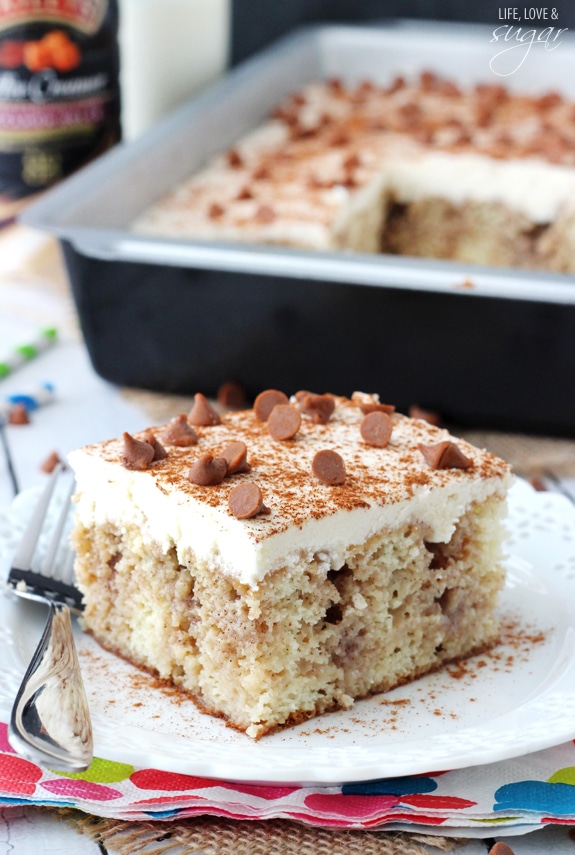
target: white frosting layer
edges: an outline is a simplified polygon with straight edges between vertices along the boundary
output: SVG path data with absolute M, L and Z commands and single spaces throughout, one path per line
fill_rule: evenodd
M 494 160 L 481 155 L 463 154 L 430 153 L 423 156 L 403 161 L 399 160 L 387 168 L 387 185 L 400 202 L 407 203 L 430 196 L 446 199 L 457 205 L 463 204 L 467 201 L 499 202 L 511 209 L 524 214 L 533 222 L 540 224 L 553 222 L 564 204 L 575 196 L 575 170 L 565 166 L 548 164 L 540 160 L 529 159 L 506 161 Z
M 77 515 L 85 526 L 135 526 L 141 531 L 143 551 L 152 540 L 166 552 L 174 548 L 181 555 L 190 550 L 210 565 L 252 586 L 278 568 L 316 559 L 327 562 L 331 568 L 340 569 L 350 548 L 380 531 L 415 524 L 425 526 L 425 538 L 433 542 L 449 541 L 458 518 L 475 502 L 482 502 L 494 493 L 503 495 L 511 480 L 506 464 L 458 439 L 460 447 L 473 462 L 473 467 L 465 470 L 431 470 L 416 446 L 421 442 L 428 444 L 444 440 L 448 434 L 423 422 L 395 416 L 392 438 L 387 449 L 374 448 L 362 442 L 358 429 L 363 415 L 357 406 L 340 403 L 329 425 L 320 426 L 305 418 L 299 433 L 291 442 L 274 442 L 252 414 L 227 415 L 224 425 L 202 429 L 199 445 L 189 449 L 169 448 L 168 460 L 158 462 L 144 472 L 132 471 L 121 465 L 122 442 L 112 441 L 70 453 L 69 460 L 76 473 L 78 489 Z M 196 487 L 186 477 L 192 461 L 207 451 L 217 454 L 227 442 L 237 439 L 245 440 L 253 467 L 249 473 L 232 476 L 216 487 Z M 243 481 L 257 481 L 270 512 L 245 521 L 232 517 L 226 503 L 230 488 Z M 331 488 L 318 482 L 311 473 L 311 459 L 323 447 L 339 451 L 347 466 L 346 484 Z

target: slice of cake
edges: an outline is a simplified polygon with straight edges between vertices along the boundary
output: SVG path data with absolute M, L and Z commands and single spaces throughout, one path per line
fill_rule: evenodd
M 373 395 L 356 394 L 350 399 L 302 392 L 290 399 L 276 390 L 266 390 L 250 410 L 218 415 L 200 394 L 188 416 L 183 414 L 163 426 L 86 447 L 69 454 L 78 487 L 74 538 L 78 582 L 85 599 L 84 625 L 103 646 L 183 688 L 205 710 L 254 738 L 329 710 L 350 707 L 353 701 L 407 682 L 456 658 L 467 656 L 494 643 L 499 632 L 495 608 L 505 578 L 501 562 L 505 497 L 511 478 L 508 464 L 426 422 L 399 415 Z
M 426 71 L 416 81 L 397 78 L 387 86 L 369 82 L 347 87 L 337 80 L 313 82 L 279 106 L 272 117 L 144 212 L 134 224 L 136 231 L 170 237 L 258 242 L 311 249 L 380 252 L 456 260 L 462 262 L 575 272 L 575 103 L 554 92 L 535 95 L 514 92 L 500 85 L 479 85 L 465 90 Z

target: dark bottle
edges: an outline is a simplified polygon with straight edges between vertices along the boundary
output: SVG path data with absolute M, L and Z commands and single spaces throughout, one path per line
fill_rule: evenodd
M 120 140 L 120 116 L 118 18 L 117 0 L 0 0 L 0 223 L 12 217 L 29 197 L 63 178 Z

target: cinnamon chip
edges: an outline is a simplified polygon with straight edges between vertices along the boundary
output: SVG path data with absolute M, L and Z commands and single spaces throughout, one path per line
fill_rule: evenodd
M 404 77 L 400 76 L 396 76 L 389 86 L 383 90 L 386 93 L 392 95 L 406 87 L 406 83 Z
M 393 428 L 393 424 L 390 418 L 385 412 L 375 411 L 365 415 L 360 426 L 360 430 L 362 438 L 368 445 L 380 448 L 385 448 L 389 442 Z
M 271 118 L 276 119 L 290 125 L 298 121 L 298 110 L 284 105 L 275 109 L 271 114 Z
M 213 455 L 206 453 L 196 460 L 192 465 L 189 471 L 188 476 L 190 483 L 201 486 L 213 486 L 221 483 L 227 474 L 228 466 L 227 461 L 222 457 L 213 457 Z
M 326 424 L 329 420 L 335 409 L 335 400 L 333 396 L 329 394 L 314 394 L 307 392 L 298 392 L 295 396 L 302 414 L 312 417 L 315 424 Z
M 357 169 L 361 164 L 361 159 L 357 153 L 353 153 L 344 160 L 342 165 L 345 171 L 351 171 Z
M 278 390 L 273 389 L 269 389 L 260 393 L 256 398 L 254 402 L 254 411 L 257 419 L 264 422 L 268 420 L 270 414 L 274 407 L 279 404 L 288 404 L 289 400 L 286 394 Z
M 43 461 L 40 466 L 41 471 L 50 474 L 53 472 L 57 465 L 61 463 L 60 455 L 56 451 L 52 451 Z
M 544 480 L 539 476 L 532 476 L 529 480 L 530 485 L 538 492 L 546 492 L 548 488 L 547 487 Z
M 477 95 L 484 99 L 490 100 L 492 103 L 497 104 L 501 103 L 507 100 L 509 96 L 507 89 L 502 84 L 477 84 L 475 88 Z
M 306 126 L 302 125 L 298 122 L 291 125 L 290 132 L 290 139 L 295 141 L 298 140 L 311 138 L 317 135 L 320 129 L 320 125 L 312 126 L 308 125 Z
M 462 93 L 460 89 L 457 85 L 450 81 L 446 80 L 441 80 L 438 84 L 437 88 L 439 92 L 443 95 L 450 97 L 459 97 Z
M 235 381 L 227 381 L 218 388 L 217 395 L 217 401 L 220 406 L 232 409 L 239 409 L 245 406 L 246 402 L 246 392 L 243 386 L 239 383 Z
M 272 410 L 268 418 L 268 430 L 273 439 L 280 441 L 284 441 L 293 438 L 299 429 L 301 424 L 301 416 L 297 409 L 289 404 L 278 404 Z
M 494 106 L 491 102 L 485 101 L 480 101 L 476 104 L 475 113 L 475 123 L 480 128 L 484 128 L 488 126 L 493 118 L 494 110 Z
M 252 176 L 254 180 L 267 180 L 270 176 L 270 170 L 269 166 L 261 165 L 253 171 Z
M 422 408 L 417 405 L 413 405 L 409 407 L 408 412 L 409 417 L 422 420 L 435 426 L 441 426 L 442 422 L 440 414 L 436 412 Z
M 213 426 L 221 423 L 220 416 L 204 395 L 201 393 L 194 394 L 194 404 L 186 419 L 190 425 L 203 426 Z
M 124 444 L 122 458 L 122 463 L 126 469 L 140 471 L 148 468 L 154 457 L 154 450 L 150 443 L 137 439 L 127 432 L 123 432 L 123 436 Z
M 473 463 L 460 449 L 456 444 L 451 441 L 447 440 L 436 444 L 430 445 L 419 444 L 418 447 L 429 466 L 434 469 L 456 468 L 465 469 L 472 467 Z
M 365 415 L 374 412 L 380 412 L 385 414 L 390 415 L 394 413 L 396 409 L 395 405 L 379 402 L 375 403 L 367 403 L 360 405 L 360 408 Z
M 436 87 L 437 83 L 439 79 L 435 73 L 431 71 L 427 70 L 423 70 L 420 74 L 420 86 L 423 91 L 428 92 L 433 91 Z
M 555 91 L 550 91 L 535 99 L 534 103 L 537 109 L 541 111 L 545 111 L 558 106 L 563 102 L 561 95 Z
M 218 203 L 212 203 L 208 210 L 208 216 L 212 219 L 218 219 L 224 214 L 224 210 L 223 206 Z
M 18 403 L 13 405 L 8 414 L 8 423 L 11 425 L 19 425 L 17 426 L 27 425 L 30 423 L 30 419 L 27 407 L 22 403 Z
M 251 467 L 247 460 L 247 447 L 243 441 L 233 441 L 225 447 L 219 456 L 225 459 L 227 463 L 227 475 L 249 472 Z
M 276 214 L 274 210 L 271 206 L 267 205 L 260 205 L 255 213 L 255 218 L 258 222 L 263 223 L 269 223 L 273 222 L 276 218 Z
M 230 148 L 227 154 L 227 158 L 229 165 L 233 168 L 238 168 L 244 165 L 243 159 L 238 150 L 234 148 Z
M 312 462 L 312 470 L 314 475 L 323 483 L 330 486 L 339 485 L 344 483 L 346 475 L 345 463 L 339 454 L 332 450 L 326 449 L 316 453 Z
M 339 147 L 348 145 L 350 141 L 350 135 L 343 130 L 340 129 L 335 131 L 329 140 L 328 144 L 333 147 Z
M 146 431 L 144 436 L 144 440 L 150 444 L 153 450 L 154 454 L 152 461 L 153 462 L 167 458 L 167 453 L 165 449 L 151 431 Z
M 172 419 L 160 435 L 160 439 L 167 444 L 182 447 L 187 447 L 197 444 L 198 440 L 197 433 L 188 422 L 186 415 L 182 413 Z
M 488 855 L 515 855 L 514 850 L 507 844 L 501 841 L 497 841 L 494 845 L 489 851 Z
M 268 511 L 263 502 L 263 497 L 259 486 L 253 482 L 238 485 L 231 489 L 228 498 L 228 504 L 230 512 L 238 519 L 249 519 L 260 513 Z
M 371 394 L 356 391 L 352 395 L 351 400 L 359 406 L 362 412 L 366 415 L 372 412 L 382 412 L 390 415 L 395 412 L 395 405 L 382 403 L 380 402 L 378 394 Z

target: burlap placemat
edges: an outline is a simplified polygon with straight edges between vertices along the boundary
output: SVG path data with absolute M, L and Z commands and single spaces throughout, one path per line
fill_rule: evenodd
M 134 855 L 145 850 L 146 855 L 169 855 L 176 852 L 180 855 L 430 855 L 434 852 L 451 852 L 462 846 L 466 840 L 428 835 L 379 831 L 318 829 L 286 820 L 260 821 L 235 821 L 221 818 L 205 817 L 166 822 L 127 822 L 86 816 L 76 811 L 62 810 L 58 814 L 79 831 L 118 855 Z

